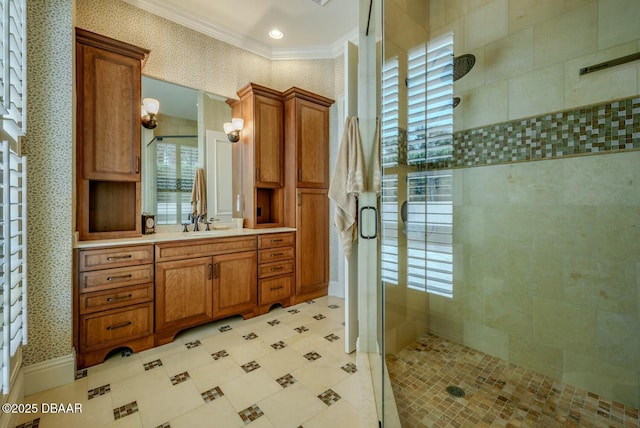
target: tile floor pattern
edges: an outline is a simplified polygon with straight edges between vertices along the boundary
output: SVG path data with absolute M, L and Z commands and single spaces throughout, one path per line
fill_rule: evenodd
M 51 414 L 21 415 L 17 426 L 21 428 L 96 427 L 189 428 L 193 427 L 306 428 L 351 428 L 359 425 L 360 386 L 356 374 L 355 355 L 344 354 L 343 299 L 328 296 L 285 309 L 275 308 L 267 314 L 244 321 L 238 316 L 188 330 L 178 335 L 172 343 L 138 353 L 118 352 L 102 364 L 79 372 L 76 382 L 26 397 L 24 403 L 82 403 L 83 414 Z
M 403 428 L 434 427 L 492 427 L 496 426 L 517 427 L 604 427 L 627 428 L 638 427 L 638 409 L 629 408 L 618 402 L 607 400 L 597 395 L 561 382 L 464 346 L 453 343 L 432 335 L 428 335 L 394 355 L 387 355 L 386 361 L 400 419 Z M 445 392 L 448 386 L 460 386 L 465 392 L 464 398 L 456 398 Z

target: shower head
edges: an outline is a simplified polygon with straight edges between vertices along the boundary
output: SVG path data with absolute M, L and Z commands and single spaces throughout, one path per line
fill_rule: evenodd
M 456 81 L 463 77 L 472 69 L 475 64 L 476 59 L 474 55 L 470 54 L 465 54 L 454 58 L 453 69 L 453 80 Z

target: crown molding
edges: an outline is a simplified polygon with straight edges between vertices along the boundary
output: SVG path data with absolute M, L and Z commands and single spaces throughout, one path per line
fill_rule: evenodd
M 358 32 L 356 28 L 350 33 L 331 45 L 302 48 L 277 48 L 273 49 L 269 46 L 252 39 L 247 39 L 232 29 L 221 25 L 212 23 L 203 19 L 197 15 L 160 0 L 122 0 L 133 6 L 214 38 L 221 41 L 271 60 L 327 59 L 333 59 L 343 54 L 344 50 L 344 44 L 345 40 L 357 41 Z
M 266 45 L 253 40 L 242 39 L 238 33 L 229 28 L 209 22 L 192 13 L 188 12 L 159 0 L 123 0 L 127 3 L 133 6 L 144 10 L 148 12 L 212 37 L 221 41 L 264 57 L 270 59 L 272 54 L 270 47 Z
M 347 40 L 357 44 L 358 38 L 358 32 L 357 28 L 329 46 L 320 46 L 309 48 L 274 49 L 273 48 L 271 59 L 274 60 L 290 60 L 313 59 L 334 59 L 345 53 L 344 52 L 344 45 Z

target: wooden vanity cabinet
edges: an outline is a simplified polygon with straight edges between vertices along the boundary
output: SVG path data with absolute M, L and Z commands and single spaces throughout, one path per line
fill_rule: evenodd
M 295 232 L 288 233 L 268 234 L 258 236 L 258 309 L 260 314 L 267 313 L 274 304 L 279 304 L 283 307 L 291 306 L 295 285 Z
M 257 302 L 256 272 L 257 258 L 255 250 L 246 252 L 213 256 L 213 284 L 214 296 L 213 301 L 215 318 L 219 318 L 231 315 L 241 314 L 253 316 Z
M 196 257 L 183 260 L 156 263 L 156 319 L 155 324 L 156 332 L 179 329 L 178 331 L 186 327 L 207 322 L 213 319 L 213 263 L 211 257 Z
M 257 261 L 255 236 L 242 237 L 221 238 L 159 243 L 155 245 L 156 265 L 156 303 L 155 344 L 160 345 L 171 342 L 176 334 L 183 329 L 232 315 L 241 315 L 246 319 L 256 315 L 257 301 L 256 269 Z
M 74 282 L 74 344 L 77 351 L 77 366 L 81 368 L 101 363 L 109 352 L 121 347 L 129 347 L 136 353 L 154 346 L 153 328 L 154 300 L 153 245 L 139 245 L 82 250 L 75 250 L 77 271 Z
M 77 193 L 77 229 L 81 240 L 130 237 L 141 235 L 141 201 L 141 134 L 140 130 L 141 86 L 141 76 L 142 66 L 149 54 L 148 50 L 81 29 L 76 28 L 76 84 L 77 104 L 76 116 L 77 154 L 76 159 Z

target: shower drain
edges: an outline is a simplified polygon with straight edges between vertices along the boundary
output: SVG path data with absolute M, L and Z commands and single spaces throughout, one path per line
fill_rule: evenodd
M 457 386 L 446 386 L 446 391 L 452 396 L 457 398 L 461 398 L 465 396 L 465 393 L 463 389 Z

